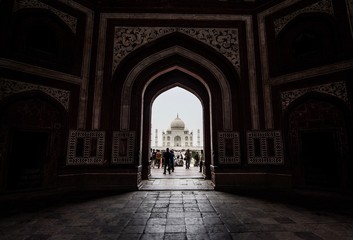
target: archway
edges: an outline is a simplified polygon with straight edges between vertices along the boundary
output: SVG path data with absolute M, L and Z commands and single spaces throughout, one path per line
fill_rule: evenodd
M 198 178 L 202 177 L 199 158 L 203 153 L 203 136 L 202 105 L 200 101 L 194 94 L 183 88 L 178 87 L 174 87 L 165 91 L 156 97 L 152 103 L 151 126 L 151 139 L 150 143 L 151 155 L 155 156 L 159 156 L 168 148 L 173 152 L 174 158 L 172 170 L 173 174 L 167 178 L 174 177 L 184 178 L 187 176 Z M 159 159 L 151 162 L 150 166 L 152 178 L 158 177 L 159 178 L 163 177 L 161 169 L 159 170 L 161 164 Z M 184 160 L 185 152 L 188 148 L 191 151 L 192 157 L 190 168 L 187 172 L 184 170 L 186 166 Z
M 240 82 L 236 69 L 224 56 L 208 46 L 180 33 L 175 33 L 159 39 L 154 42 L 136 50 L 123 59 L 116 69 L 112 82 L 107 82 L 106 88 L 114 91 L 102 99 L 104 106 L 112 106 L 112 111 L 107 111 L 108 108 L 102 109 L 102 124 L 109 124 L 113 131 L 132 132 L 136 137 L 133 164 L 125 167 L 142 175 L 142 179 L 148 179 L 148 162 L 150 154 L 149 144 L 150 140 L 151 106 L 154 98 L 166 90 L 178 86 L 188 90 L 199 98 L 203 105 L 204 133 L 204 153 L 206 178 L 211 180 L 211 165 L 218 165 L 218 158 L 213 159 L 213 146 L 217 146 L 217 136 L 219 132 L 238 130 L 244 120 L 241 115 L 244 101 L 240 88 L 245 87 Z
M 202 114 L 204 121 L 203 129 L 204 135 L 204 141 L 205 159 L 207 159 L 207 169 L 209 169 L 210 161 L 209 154 L 211 147 L 211 132 L 210 125 L 212 121 L 212 111 L 210 108 L 210 98 L 208 88 L 187 73 L 186 70 L 179 67 L 169 69 L 165 74 L 158 77 L 146 87 L 144 92 L 143 109 L 143 115 L 142 134 L 143 138 L 142 142 L 150 142 L 151 131 L 149 127 L 143 127 L 146 126 L 150 126 L 152 103 L 162 92 L 175 87 L 180 87 L 185 89 L 194 94 L 200 101 L 202 105 Z M 149 146 L 142 145 L 142 156 L 143 176 L 148 178 L 149 174 L 148 162 L 149 156 L 148 152 Z M 207 176 L 207 171 L 205 168 L 206 178 L 211 176 Z

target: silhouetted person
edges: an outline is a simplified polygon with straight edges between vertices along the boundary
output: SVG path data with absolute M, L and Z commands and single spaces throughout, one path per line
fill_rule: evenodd
M 191 154 L 188 148 L 185 154 L 186 168 L 187 169 L 189 169 L 190 168 Z
M 175 159 L 174 151 L 172 150 L 170 150 L 170 168 L 172 171 L 173 173 L 174 171 L 174 157 Z
M 166 171 L 167 169 L 170 175 L 170 161 L 171 155 L 169 149 L 170 148 L 166 148 L 166 153 L 165 151 L 163 155 L 164 165 L 164 170 L 163 174 L 166 174 Z

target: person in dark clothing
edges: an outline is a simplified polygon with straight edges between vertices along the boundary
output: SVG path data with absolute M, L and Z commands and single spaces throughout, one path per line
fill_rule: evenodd
M 189 149 L 188 148 L 185 154 L 186 168 L 187 169 L 189 169 L 190 168 L 191 154 Z
M 174 171 L 174 157 L 175 159 L 174 151 L 172 150 L 170 150 L 170 161 L 169 165 L 170 163 L 170 168 L 172 171 L 173 173 Z
M 167 169 L 170 175 L 170 161 L 171 155 L 169 149 L 170 148 L 166 148 L 166 150 L 163 155 L 164 166 L 164 170 L 163 174 L 166 174 L 166 171 Z

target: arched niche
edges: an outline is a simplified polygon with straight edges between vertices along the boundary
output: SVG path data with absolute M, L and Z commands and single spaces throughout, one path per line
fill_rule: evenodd
M 352 178 L 349 176 L 352 169 L 351 157 L 349 155 L 352 133 L 351 122 L 346 104 L 342 100 L 327 94 L 315 92 L 310 92 L 297 99 L 290 104 L 285 112 L 285 134 L 287 155 L 289 163 L 293 176 L 293 186 L 299 188 L 311 188 L 342 191 L 352 191 Z
M 80 59 L 80 51 L 75 34 L 66 23 L 51 11 L 43 9 L 34 9 L 30 8 L 20 10 L 14 13 L 11 23 L 11 33 L 5 44 L 6 47 L 5 52 L 11 58 L 42 67 L 74 74 L 79 73 Z
M 294 19 L 285 26 L 278 35 L 275 42 L 275 63 L 274 65 L 279 73 L 286 73 L 292 71 L 302 70 L 311 67 L 313 67 L 333 62 L 338 56 L 339 42 L 336 23 L 331 15 L 323 13 L 308 13 L 304 14 L 301 14 Z
M 68 118 L 67 113 L 63 106 L 54 99 L 43 92 L 37 91 L 28 91 L 26 92 L 14 94 L 4 99 L 0 103 L 0 147 L 2 154 L 0 162 L 1 166 L 0 191 L 24 190 L 29 189 L 47 188 L 56 184 L 56 177 L 59 169 L 64 166 L 65 162 L 66 136 L 68 126 Z

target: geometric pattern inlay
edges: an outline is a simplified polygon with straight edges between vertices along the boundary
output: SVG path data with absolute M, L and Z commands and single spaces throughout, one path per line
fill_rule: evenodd
M 132 27 L 120 26 L 115 28 L 114 44 L 113 55 L 113 65 L 112 70 L 115 71 L 118 65 L 122 60 L 123 58 L 136 49 L 163 36 L 167 35 L 174 32 L 179 32 L 196 39 L 210 46 L 219 52 L 229 60 L 237 70 L 239 73 L 240 71 L 239 40 L 238 29 L 218 28 L 191 28 L 169 27 Z
M 281 93 L 281 98 L 282 108 L 283 110 L 287 108 L 293 101 L 307 93 L 312 92 L 316 92 L 328 94 L 336 97 L 344 101 L 344 102 L 348 102 L 348 97 L 347 88 L 345 82 L 332 82 L 334 83 L 330 83 L 311 87 L 298 89 L 287 91 Z
M 103 165 L 104 161 L 105 131 L 90 131 L 70 130 L 69 133 L 67 159 L 66 165 Z M 79 140 L 81 140 L 81 145 L 79 144 Z
M 47 94 L 55 99 L 67 110 L 69 109 L 70 93 L 70 91 L 55 88 L 39 85 L 22 82 L 6 79 L 0 78 L 0 101 L 4 98 L 13 94 L 22 92 L 31 91 L 35 90 L 43 92 Z
M 280 131 L 248 131 L 247 134 L 247 144 L 248 160 L 248 164 L 267 165 L 280 165 L 284 163 L 283 148 L 282 140 Z
M 240 162 L 240 146 L 239 133 L 237 132 L 219 132 L 218 135 L 218 141 L 219 159 L 219 163 L 222 164 L 239 164 Z
M 73 33 L 76 33 L 77 23 L 77 18 L 76 18 L 53 7 L 37 0 L 15 0 L 13 9 L 13 13 L 21 9 L 28 8 L 39 8 L 48 10 L 52 12 L 59 17 L 62 21 L 66 23 Z
M 131 132 L 127 131 L 128 132 L 113 132 L 112 154 L 112 164 L 132 164 L 134 163 L 134 159 L 135 137 L 135 132 Z
M 326 13 L 330 15 L 334 16 L 334 11 L 333 7 L 332 0 L 321 0 L 321 1 L 306 7 L 298 10 L 275 20 L 274 23 L 275 34 L 278 35 L 281 30 L 292 20 L 299 15 L 303 13 L 318 12 Z

